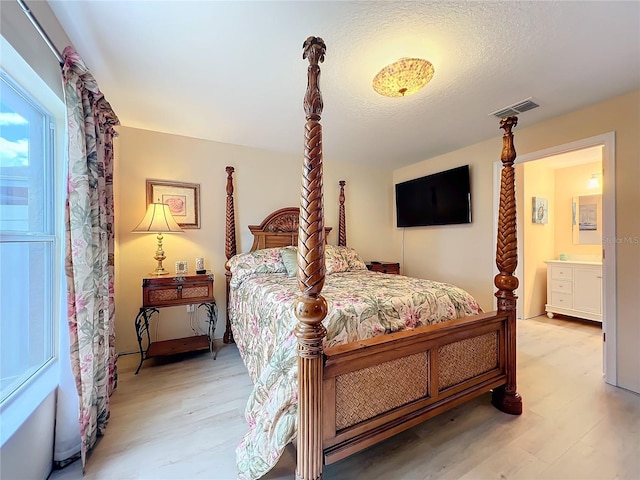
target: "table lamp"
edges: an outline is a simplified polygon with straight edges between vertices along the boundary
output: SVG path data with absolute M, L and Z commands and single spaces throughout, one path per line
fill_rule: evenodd
M 161 203 L 152 203 L 149 204 L 145 215 L 141 222 L 134 228 L 133 232 L 138 233 L 157 233 L 157 248 L 154 258 L 157 262 L 157 267 L 150 275 L 164 275 L 169 273 L 163 266 L 162 262 L 166 257 L 162 245 L 163 233 L 183 233 L 182 228 L 177 224 L 170 211 L 169 205 Z

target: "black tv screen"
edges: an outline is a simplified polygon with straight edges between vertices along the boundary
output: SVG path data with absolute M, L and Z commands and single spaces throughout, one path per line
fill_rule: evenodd
M 406 227 L 471 223 L 471 199 L 469 165 L 460 167 L 404 182 L 395 185 L 397 227 Z

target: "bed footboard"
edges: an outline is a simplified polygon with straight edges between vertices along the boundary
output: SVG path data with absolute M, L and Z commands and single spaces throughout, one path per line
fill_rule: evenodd
M 323 451 L 325 464 L 332 463 L 454 407 L 478 395 L 505 384 L 506 380 L 506 338 L 508 326 L 508 314 L 494 312 L 345 345 L 325 351 L 325 362 L 323 374 Z

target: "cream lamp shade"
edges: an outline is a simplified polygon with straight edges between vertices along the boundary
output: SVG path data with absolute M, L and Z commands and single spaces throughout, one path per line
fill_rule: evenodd
M 157 249 L 154 258 L 157 263 L 156 269 L 150 275 L 164 275 L 170 273 L 163 267 L 162 262 L 166 257 L 162 245 L 163 233 L 183 233 L 182 229 L 176 222 L 171 213 L 169 205 L 161 203 L 152 203 L 148 205 L 146 213 L 141 222 L 134 228 L 133 232 L 138 233 L 157 233 Z
M 435 71 L 433 65 L 428 61 L 424 59 L 414 58 L 403 58 L 398 61 L 391 64 L 383 68 L 373 79 L 372 84 L 375 91 L 381 95 L 389 97 L 401 97 L 413 94 L 425 86 L 432 78 Z

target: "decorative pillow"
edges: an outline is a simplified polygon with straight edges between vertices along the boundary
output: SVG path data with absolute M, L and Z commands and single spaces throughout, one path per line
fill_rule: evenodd
M 242 280 L 251 275 L 258 274 L 286 273 L 287 271 L 281 257 L 280 248 L 269 248 L 267 249 L 257 250 L 253 252 L 238 254 L 228 260 L 227 264 L 232 274 L 231 286 L 236 286 L 240 284 Z
M 293 246 L 289 246 L 281 249 L 280 251 L 281 257 L 287 273 L 290 278 L 296 275 L 297 267 L 297 248 Z
M 366 270 L 366 265 L 361 258 L 353 248 L 330 245 L 325 245 L 325 270 L 327 275 L 342 272 L 360 270 Z M 287 272 L 288 276 L 292 277 L 296 275 L 297 269 L 297 248 L 293 246 L 284 247 L 280 250 L 281 258 Z
M 325 245 L 325 264 L 326 274 L 329 275 L 334 273 L 345 272 L 349 270 L 349 265 L 347 260 L 342 253 L 343 248 L 338 246 L 330 245 Z
M 342 253 L 343 257 L 347 260 L 348 264 L 349 271 L 366 270 L 367 268 L 365 263 L 356 251 L 356 250 L 350 247 L 336 247 L 342 249 Z

